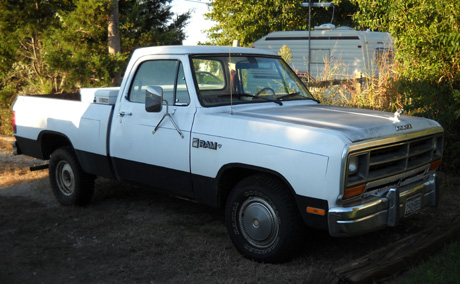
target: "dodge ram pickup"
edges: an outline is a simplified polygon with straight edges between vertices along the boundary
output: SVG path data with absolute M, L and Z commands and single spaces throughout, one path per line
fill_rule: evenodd
M 80 100 L 67 100 L 19 95 L 14 105 L 15 152 L 49 161 L 50 184 L 56 198 L 62 205 L 86 205 L 92 197 L 96 177 L 100 176 L 160 190 L 169 194 L 224 209 L 227 229 L 231 240 L 239 252 L 250 259 L 266 262 L 278 262 L 290 258 L 304 239 L 305 227 L 325 229 L 333 236 L 351 236 L 398 225 L 401 219 L 440 202 L 436 171 L 441 163 L 443 147 L 443 129 L 436 121 L 402 114 L 323 105 L 316 100 L 282 59 L 273 52 L 246 48 L 165 46 L 136 49 L 129 62 L 120 88 L 84 88 L 80 90 Z

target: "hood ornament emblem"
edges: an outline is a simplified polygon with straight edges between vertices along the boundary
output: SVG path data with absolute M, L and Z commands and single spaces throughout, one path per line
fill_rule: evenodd
M 401 108 L 402 109 L 398 109 L 394 114 L 395 117 L 400 117 L 400 115 L 402 115 L 405 111 L 405 110 Z
M 404 113 L 404 109 L 400 108 L 402 109 L 399 109 L 395 112 L 393 117 L 389 118 L 389 119 L 395 123 L 400 122 L 399 117 Z

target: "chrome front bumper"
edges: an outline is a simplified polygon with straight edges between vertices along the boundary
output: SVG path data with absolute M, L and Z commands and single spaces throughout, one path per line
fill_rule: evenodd
M 368 202 L 360 201 L 341 207 L 330 208 L 328 214 L 329 232 L 331 236 L 348 236 L 357 235 L 378 230 L 387 227 L 392 227 L 398 224 L 400 219 L 405 217 L 406 205 L 408 200 L 419 195 L 421 198 L 420 207 L 436 206 L 439 200 L 440 193 L 436 175 L 435 173 L 431 173 L 419 181 L 397 188 L 390 188 L 384 196 L 378 197 L 372 197 Z

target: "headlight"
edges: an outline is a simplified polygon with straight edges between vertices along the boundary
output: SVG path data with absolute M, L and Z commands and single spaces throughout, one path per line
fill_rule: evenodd
M 349 157 L 348 166 L 348 173 L 349 175 L 356 174 L 358 171 L 359 161 L 358 156 L 351 156 L 353 157 Z

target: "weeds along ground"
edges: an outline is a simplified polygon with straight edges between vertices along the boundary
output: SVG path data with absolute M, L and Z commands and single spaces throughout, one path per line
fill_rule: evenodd
M 11 144 L 14 139 L 13 137 L 3 137 L 0 141 L 0 188 L 11 186 L 19 183 L 23 183 L 45 177 L 48 175 L 48 171 L 37 171 L 31 172 L 29 167 L 45 163 L 43 161 L 39 160 L 29 157 L 21 155 L 22 156 L 15 156 L 11 155 L 13 150 Z
M 12 128 L 13 122 L 12 124 L 13 117 L 13 113 L 11 109 L 11 107 L 4 107 L 0 105 L 0 135 L 8 136 L 12 136 L 13 134 L 13 126 Z
M 315 79 L 310 78 L 310 81 L 303 77 L 302 80 L 309 89 L 312 94 L 324 104 L 348 107 L 353 107 L 380 110 L 393 112 L 403 107 L 407 102 L 405 96 L 398 92 L 398 78 L 396 62 L 391 59 L 393 55 L 389 53 L 385 54 L 381 54 L 376 62 L 370 66 L 371 70 L 357 76 L 352 77 L 348 66 L 343 63 L 340 56 L 331 60 L 324 58 L 323 70 L 318 70 L 319 77 Z

